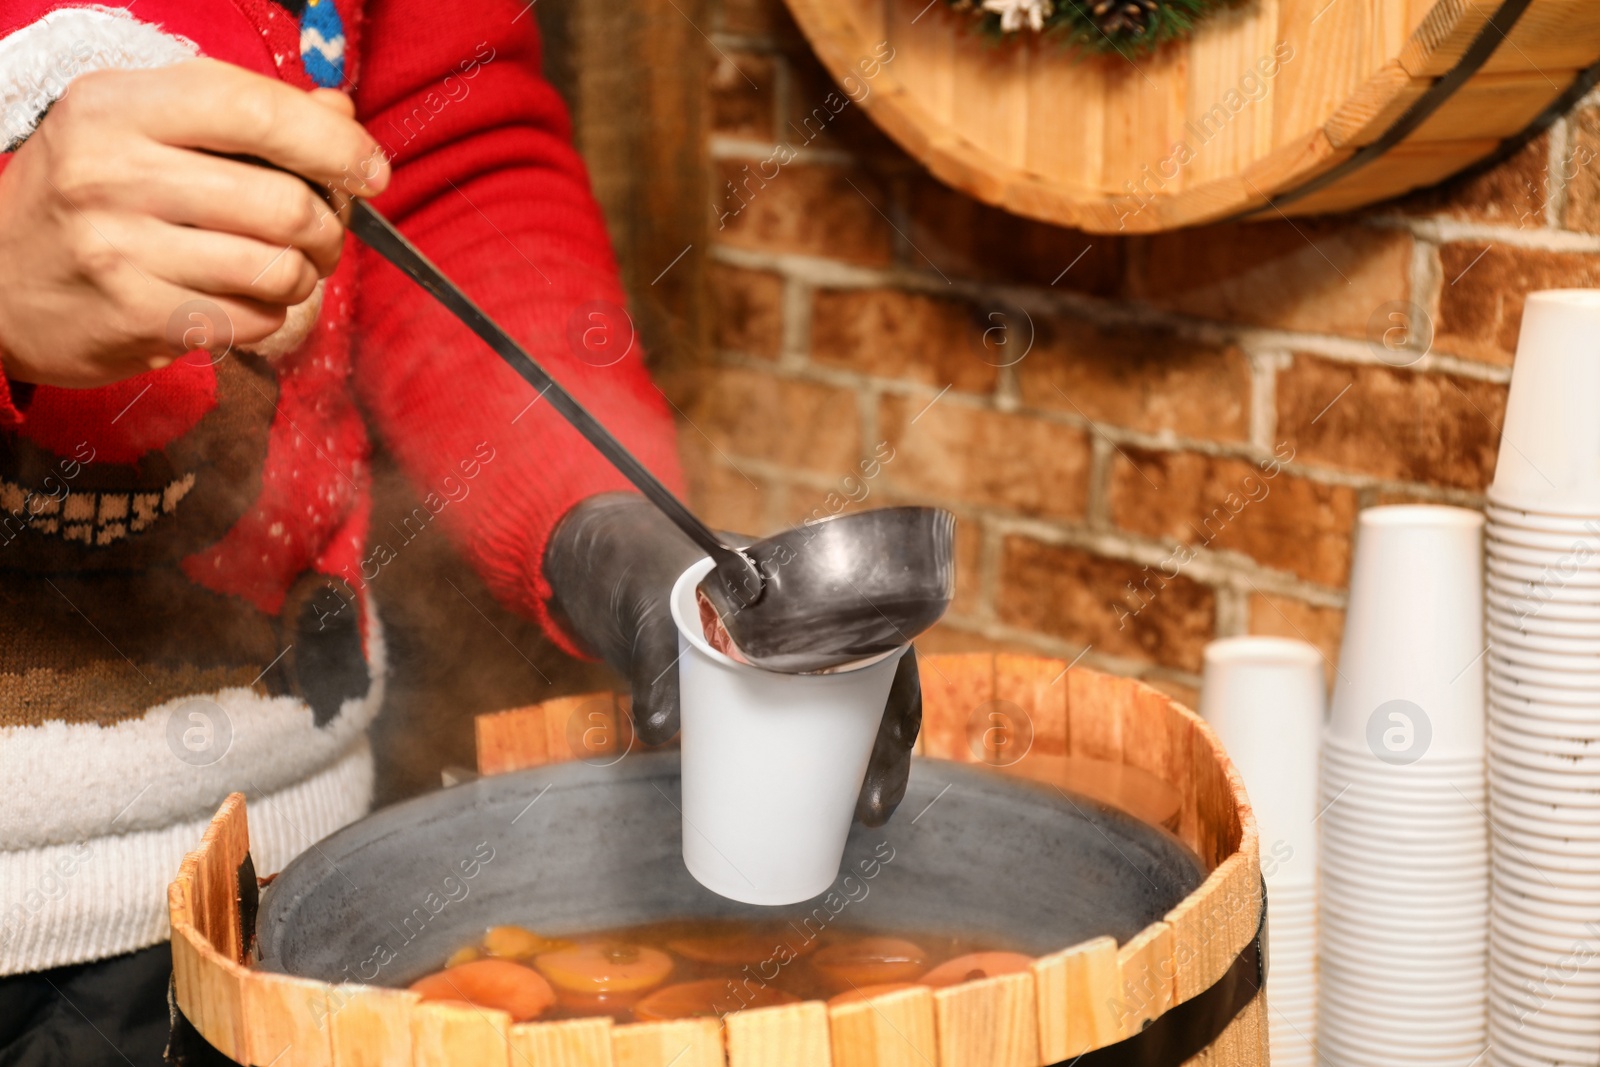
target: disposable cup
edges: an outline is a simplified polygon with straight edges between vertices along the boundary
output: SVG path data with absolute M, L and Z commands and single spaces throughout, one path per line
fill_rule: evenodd
M 1543 911 L 1545 904 L 1552 903 L 1565 907 L 1586 908 L 1591 916 L 1600 919 L 1600 882 L 1581 888 L 1552 883 L 1554 879 L 1544 880 L 1536 874 L 1530 875 L 1525 872 L 1517 872 L 1497 864 L 1494 876 L 1494 894 L 1511 911 L 1523 906 L 1530 911 Z
M 1508 640 L 1520 639 L 1525 643 L 1531 641 L 1580 642 L 1600 639 L 1600 619 L 1590 620 L 1564 619 L 1537 614 L 1517 615 L 1496 608 L 1489 611 L 1487 617 L 1488 629 L 1491 633 L 1498 632 Z
M 1469 755 L 1483 751 L 1483 675 L 1476 665 L 1482 650 L 1482 514 L 1467 509 L 1420 505 L 1371 507 L 1360 514 L 1340 663 L 1329 716 L 1329 733 L 1348 742 L 1377 748 L 1394 764 L 1414 762 L 1428 753 Z
M 1488 650 L 1485 658 L 1490 676 L 1498 674 L 1503 684 L 1539 686 L 1582 692 L 1590 700 L 1600 693 L 1600 671 L 1580 669 L 1569 661 L 1563 661 L 1564 665 L 1552 667 L 1533 664 L 1509 658 L 1501 647 L 1497 646 Z
M 1502 820 L 1508 820 L 1506 825 L 1514 825 L 1551 835 L 1559 833 L 1568 838 L 1600 839 L 1600 813 L 1590 804 L 1555 802 L 1527 799 L 1505 788 L 1491 792 L 1489 810 L 1490 818 L 1498 833 L 1503 829 Z
M 1600 351 L 1593 342 L 1600 333 L 1600 291 L 1571 289 L 1535 292 L 1526 297 L 1493 483 L 1495 500 L 1562 512 L 1590 483 L 1600 480 L 1600 420 L 1594 419 L 1593 400 L 1600 395 Z
M 1491 967 L 1491 979 L 1487 999 L 1491 1013 L 1505 1016 L 1505 1025 L 1516 1028 L 1526 1041 L 1565 1043 L 1589 1034 L 1590 1064 L 1594 1063 L 1600 1044 L 1596 1039 L 1596 1027 L 1600 1025 L 1600 988 L 1570 984 L 1557 986 L 1529 973 L 1508 971 L 1498 959 Z
M 1485 586 L 1500 594 L 1522 600 L 1531 600 L 1537 603 L 1550 603 L 1577 608 L 1591 608 L 1597 599 L 1595 587 L 1568 584 L 1552 574 L 1532 580 L 1497 574 L 1487 574 Z
M 1540 529 L 1582 532 L 1592 527 L 1600 515 L 1600 509 L 1593 514 L 1579 514 L 1541 508 L 1530 503 L 1509 501 L 1501 492 L 1491 485 L 1486 492 L 1485 514 L 1489 522 L 1499 525 Z
M 1338 866 L 1334 884 L 1340 886 L 1363 885 L 1374 890 L 1425 892 L 1430 899 L 1435 899 L 1434 890 L 1445 895 L 1463 889 L 1472 872 L 1486 864 L 1488 852 L 1486 836 L 1481 833 L 1476 839 L 1456 847 L 1437 850 L 1413 859 L 1398 850 L 1368 860 L 1356 845 L 1344 840 L 1324 840 L 1325 866 Z
M 1263 847 L 1285 841 L 1314 869 L 1316 861 L 1317 773 L 1318 748 L 1326 711 L 1326 686 L 1322 655 L 1306 642 L 1271 637 L 1236 637 L 1211 642 L 1205 649 L 1199 713 L 1211 724 L 1242 777 L 1256 813 Z
M 1587 852 L 1574 848 L 1565 841 L 1535 840 L 1525 833 L 1511 829 L 1498 830 L 1492 837 L 1491 853 L 1505 856 L 1504 862 L 1522 864 L 1558 882 L 1565 880 L 1578 884 L 1600 882 L 1600 846 Z
M 1481 756 L 1474 766 L 1424 781 L 1406 780 L 1397 775 L 1387 779 L 1368 770 L 1339 765 L 1330 760 L 1325 761 L 1319 792 L 1321 810 L 1328 811 L 1333 805 L 1344 806 L 1348 800 L 1351 807 L 1369 811 L 1386 811 L 1403 805 L 1409 810 L 1447 812 L 1478 803 L 1485 794 L 1484 760 Z
M 1492 736 L 1503 736 L 1514 743 L 1544 751 L 1569 755 L 1582 753 L 1586 745 L 1593 746 L 1600 738 L 1600 721 L 1596 720 L 1597 711 L 1593 706 L 1497 697 L 1493 705 Z M 1570 743 L 1564 746 L 1549 747 L 1551 740 Z
M 1578 785 L 1591 783 L 1600 788 L 1600 745 L 1592 744 L 1578 746 L 1579 755 L 1567 750 L 1556 750 L 1551 747 L 1525 748 L 1495 730 L 1491 735 L 1491 764 L 1499 767 L 1504 771 L 1517 768 L 1557 775 Z
M 1397 930 L 1468 931 L 1487 905 L 1489 893 L 1487 856 L 1463 864 L 1458 874 L 1452 878 L 1437 875 L 1430 884 L 1404 883 L 1389 879 L 1375 879 L 1362 876 L 1330 878 L 1321 904 L 1320 928 L 1324 937 L 1334 930 L 1357 937 L 1368 924 L 1381 924 Z
M 1494 584 L 1486 584 L 1486 613 L 1494 613 L 1507 620 L 1523 619 L 1531 623 L 1542 621 L 1574 621 L 1589 624 L 1600 621 L 1600 603 L 1540 598 L 1525 590 L 1506 590 Z
M 1491 952 L 1508 951 L 1519 958 L 1543 964 L 1552 960 L 1579 969 L 1593 971 L 1600 963 L 1600 957 L 1595 956 L 1596 940 L 1593 932 L 1580 925 L 1537 919 L 1537 913 L 1528 911 L 1531 920 L 1520 926 L 1511 914 L 1493 913 L 1489 921 Z
M 1517 645 L 1502 639 L 1493 642 L 1489 647 L 1496 661 L 1510 671 L 1521 673 L 1523 668 L 1533 668 L 1542 672 L 1567 672 L 1577 674 L 1589 674 L 1597 659 L 1592 654 L 1563 652 L 1546 647 L 1541 650 Z M 1592 684 L 1593 678 L 1583 682 Z
M 1394 1036 L 1388 1033 L 1370 1034 L 1370 1029 L 1342 1028 L 1332 1030 L 1319 1026 L 1316 1067 L 1444 1067 L 1492 1067 L 1482 1059 L 1482 1042 L 1476 1042 L 1476 1049 L 1462 1040 L 1442 1047 L 1437 1041 L 1410 1047 L 1399 1046 L 1387 1039 Z M 1272 1063 L 1278 1067 L 1275 1056 Z
M 1379 755 L 1389 751 L 1379 740 L 1375 749 L 1371 739 L 1365 736 L 1352 740 L 1330 730 L 1322 737 L 1322 753 L 1325 760 L 1374 781 L 1401 785 L 1412 784 L 1422 789 L 1447 779 L 1463 770 L 1470 770 L 1481 763 L 1481 737 L 1477 748 L 1462 752 L 1450 753 L 1431 748 L 1412 762 L 1396 762 Z
M 1457 1026 L 1470 1024 L 1474 1006 L 1480 1020 L 1487 991 L 1487 970 L 1485 966 L 1476 985 L 1451 990 L 1441 996 L 1432 996 L 1436 976 L 1420 974 L 1403 981 L 1389 984 L 1369 983 L 1362 979 L 1360 970 L 1340 971 L 1325 968 L 1319 988 L 1319 1012 L 1329 1024 L 1339 1024 L 1352 1017 L 1366 1016 L 1372 1026 L 1397 1027 L 1403 1020 L 1391 1018 L 1387 1020 L 1378 1013 L 1403 1005 L 1406 1014 L 1420 1022 L 1436 1015 L 1442 1019 L 1458 1019 Z
M 1570 942 L 1559 949 L 1527 944 L 1508 934 L 1496 933 L 1490 943 L 1490 971 L 1495 982 L 1508 992 L 1515 990 L 1533 993 L 1535 999 L 1563 1001 L 1556 1011 L 1569 1010 L 1572 1002 L 1600 1000 L 1600 971 L 1595 970 L 1594 942 Z
M 1418 1014 L 1429 1010 L 1450 1011 L 1477 998 L 1480 1003 L 1487 980 L 1487 962 L 1469 969 L 1454 964 L 1441 967 L 1436 974 L 1422 967 L 1406 973 L 1397 970 L 1398 959 L 1374 960 L 1370 958 L 1347 963 L 1327 957 L 1322 962 L 1322 988 L 1328 1000 L 1375 1005 L 1404 1002 Z
M 1560 929 L 1561 923 L 1573 923 L 1580 931 L 1586 925 L 1600 925 L 1600 907 L 1595 900 L 1595 893 L 1574 893 L 1564 902 L 1546 898 L 1560 894 L 1560 889 L 1544 888 L 1545 897 L 1520 896 L 1505 885 L 1495 891 L 1494 905 L 1503 919 L 1515 926 L 1521 914 L 1540 924 L 1539 928 Z M 1588 930 L 1590 944 L 1595 944 L 1594 928 Z
M 1403 979 L 1420 971 L 1446 971 L 1454 975 L 1465 975 L 1480 962 L 1487 948 L 1481 920 L 1475 936 L 1462 935 L 1453 941 L 1435 936 L 1425 941 L 1421 934 L 1410 940 L 1385 940 L 1382 944 L 1389 946 L 1376 953 L 1371 944 L 1353 940 L 1338 939 L 1325 945 L 1319 952 L 1319 962 L 1345 965 L 1359 970 L 1363 967 L 1382 968 L 1386 975 Z M 1397 961 L 1410 961 L 1409 970 L 1397 970 Z M 1369 978 L 1368 981 L 1383 981 L 1387 979 Z
M 1321 1005 L 1318 1022 L 1323 1033 L 1348 1034 L 1347 1042 L 1378 1042 L 1391 1049 L 1406 1049 L 1416 1052 L 1426 1051 L 1438 1055 L 1449 1049 L 1465 1050 L 1474 1039 L 1473 1028 L 1484 1026 L 1482 1004 L 1472 1004 L 1446 1012 L 1430 1012 L 1423 1016 L 1408 1012 L 1403 1008 L 1392 1008 L 1386 1014 L 1364 1004 L 1359 1007 L 1348 1006 L 1330 999 Z
M 1565 857 L 1600 857 L 1600 833 L 1593 829 L 1586 830 L 1583 822 L 1569 823 L 1553 823 L 1538 816 L 1529 816 L 1518 810 L 1503 805 L 1494 812 L 1494 837 L 1542 862 L 1553 863 Z
M 1572 539 L 1554 538 L 1555 546 L 1538 546 L 1513 542 L 1491 536 L 1486 539 L 1486 559 L 1495 562 L 1545 569 L 1558 576 L 1600 570 L 1600 541 L 1587 534 L 1584 539 Z
M 671 611 L 679 633 L 679 680 L 681 717 L 683 857 L 689 872 L 706 887 L 737 902 L 765 905 L 795 904 L 824 892 L 836 878 L 859 793 L 902 650 L 867 666 L 831 674 L 795 675 L 770 672 L 732 660 L 705 641 L 696 600 L 696 587 L 714 565 L 708 557 L 684 571 L 672 590 Z
M 1589 1018 L 1582 1018 L 1580 1005 L 1571 1003 L 1549 1002 L 1541 1003 L 1534 999 L 1525 999 L 1520 1003 L 1506 992 L 1493 986 L 1488 997 L 1491 1008 L 1504 1013 L 1514 1022 L 1520 1017 L 1525 1020 L 1524 1029 L 1531 1027 L 1543 1034 L 1560 1034 L 1585 1037 L 1589 1040 L 1591 1049 L 1600 1050 L 1600 1021 L 1594 1017 L 1592 1004 Z
M 1513 1024 L 1505 1021 L 1496 1022 L 1489 1027 L 1489 1035 L 1499 1053 L 1502 1044 L 1536 1056 L 1535 1062 L 1544 1067 L 1551 1065 L 1579 1064 L 1590 1067 L 1596 1062 L 1596 1042 L 1544 1026 L 1536 1019 L 1520 1029 L 1512 1029 Z
M 1446 1000 L 1423 1001 L 1414 999 L 1412 994 L 1423 986 L 1418 982 L 1407 988 L 1379 988 L 1362 985 L 1358 976 L 1341 977 L 1327 986 L 1320 998 L 1321 1023 L 1343 1029 L 1365 1018 L 1373 1026 L 1388 1029 L 1412 1019 L 1418 1024 L 1412 1036 L 1419 1036 L 1442 1027 L 1467 1028 L 1482 1022 L 1482 986 L 1464 991 Z M 1457 1038 L 1459 1031 L 1444 1036 Z
M 1586 565 L 1588 558 L 1576 554 L 1543 556 L 1535 552 L 1515 552 L 1512 546 L 1498 545 L 1496 554 L 1485 556 L 1486 570 L 1503 578 L 1532 583 L 1536 586 L 1585 587 L 1591 588 L 1600 587 L 1600 572 Z
M 1449 797 L 1424 800 L 1413 798 L 1377 798 L 1359 795 L 1353 789 L 1329 797 L 1325 802 L 1326 813 L 1319 822 L 1324 840 L 1334 837 L 1348 839 L 1356 848 L 1371 844 L 1375 854 L 1405 849 L 1416 849 L 1423 852 L 1455 847 L 1483 834 L 1486 798 Z
M 1497 758 L 1491 764 L 1489 774 L 1491 790 L 1500 790 L 1501 797 L 1513 797 L 1533 803 L 1547 803 L 1564 806 L 1600 809 L 1600 784 L 1582 774 L 1530 768 Z
M 1468 794 L 1465 789 L 1458 793 L 1428 797 L 1396 795 L 1388 796 L 1363 791 L 1353 785 L 1323 792 L 1324 813 L 1322 820 L 1337 830 L 1347 828 L 1355 832 L 1372 832 L 1387 842 L 1416 841 L 1425 845 L 1442 833 L 1452 833 L 1482 822 L 1482 810 L 1486 795 L 1481 785 L 1477 794 Z M 1478 780 L 1486 782 L 1481 774 Z
M 1529 1051 L 1521 1044 L 1525 1039 L 1519 1036 L 1513 1038 L 1502 1031 L 1493 1031 L 1494 1043 L 1482 1060 L 1483 1067 L 1594 1067 L 1594 1057 L 1580 1054 L 1564 1053 L 1553 1057 L 1543 1052 L 1535 1053 Z M 1478 1067 L 1478 1065 L 1462 1065 L 1462 1067 Z
M 1556 704 L 1566 708 L 1577 708 L 1585 710 L 1592 716 L 1595 723 L 1600 724 L 1600 687 L 1589 689 L 1579 687 L 1544 684 L 1520 675 L 1508 675 L 1497 669 L 1491 669 L 1487 676 L 1491 701 L 1498 699 L 1504 705 L 1514 708 L 1527 705 L 1529 710 L 1536 710 L 1539 704 Z
M 1476 894 L 1441 897 L 1409 889 L 1378 889 L 1342 884 L 1331 888 L 1321 910 L 1320 934 L 1322 947 L 1339 940 L 1347 944 L 1366 944 L 1381 932 L 1398 935 L 1397 940 L 1403 940 L 1407 931 L 1436 938 L 1470 939 L 1476 936 L 1490 900 L 1486 878 L 1480 874 L 1473 877 L 1482 886 Z
M 1486 629 L 1489 639 L 1499 645 L 1507 645 L 1543 654 L 1593 658 L 1600 655 L 1600 626 L 1586 628 L 1578 626 L 1563 627 L 1549 626 L 1542 632 L 1529 632 L 1491 620 Z
M 1490 605 L 1486 611 L 1486 621 L 1491 632 L 1499 632 L 1506 640 L 1573 641 L 1594 640 L 1600 633 L 1600 616 L 1589 619 L 1562 619 L 1538 610 L 1539 605 L 1528 605 L 1528 611 L 1517 613 Z
M 1493 986 L 1487 999 L 1490 1012 L 1503 1016 L 1505 1020 L 1499 1025 L 1515 1029 L 1529 1041 L 1555 1045 L 1568 1040 L 1574 1041 L 1573 1047 L 1563 1049 L 1561 1056 L 1575 1056 L 1590 1066 L 1596 1062 L 1596 1053 L 1600 1048 L 1600 1034 L 1596 1033 L 1597 1004 L 1590 1003 L 1554 1001 L 1542 1002 L 1536 997 L 1525 995 L 1520 998 Z M 1582 1055 L 1584 1049 L 1588 1050 L 1587 1060 Z
M 1486 514 L 1486 551 L 1493 553 L 1497 545 L 1534 550 L 1561 556 L 1572 556 L 1575 562 L 1600 558 L 1600 518 L 1571 522 L 1558 520 L 1555 526 L 1536 520 L 1507 522 L 1498 517 L 1505 514 L 1504 509 L 1494 509 L 1494 514 Z

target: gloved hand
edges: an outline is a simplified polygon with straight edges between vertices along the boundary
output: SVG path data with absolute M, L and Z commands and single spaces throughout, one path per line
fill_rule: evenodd
M 633 493 L 607 493 L 582 500 L 560 521 L 545 550 L 544 571 L 553 591 L 553 615 L 589 650 L 631 681 L 634 728 L 645 744 L 662 744 L 679 730 L 678 640 L 668 601 L 676 577 L 705 554 L 650 503 Z M 856 818 L 867 826 L 883 825 L 903 798 L 910 769 L 911 751 L 921 725 L 921 694 L 914 648 L 901 657 L 857 806 Z

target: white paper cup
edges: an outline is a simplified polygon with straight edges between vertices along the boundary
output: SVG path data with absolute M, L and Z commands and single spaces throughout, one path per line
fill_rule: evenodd
M 1516 626 L 1493 622 L 1486 627 L 1490 640 L 1497 644 L 1526 649 L 1540 654 L 1570 656 L 1588 659 L 1592 664 L 1600 655 L 1600 625 L 1591 629 L 1581 626 L 1548 626 L 1542 631 L 1529 631 Z
M 1430 752 L 1446 755 L 1473 755 L 1483 752 L 1483 678 L 1482 513 L 1459 508 L 1408 505 L 1368 508 L 1360 514 L 1340 663 L 1330 711 L 1329 732 L 1352 745 L 1363 744 L 1394 763 L 1414 762 Z
M 1532 522 L 1507 523 L 1497 518 L 1494 513 L 1487 517 L 1486 538 L 1486 552 L 1492 556 L 1500 545 L 1540 551 L 1555 557 L 1570 557 L 1600 566 L 1600 520 L 1585 520 L 1574 526 L 1559 525 L 1554 527 Z
M 1589 514 L 1565 514 L 1519 507 L 1501 500 L 1492 486 L 1487 490 L 1486 518 L 1500 528 L 1520 529 L 1579 537 L 1592 533 L 1600 524 L 1597 520 L 1600 512 Z
M 1584 755 L 1575 755 L 1565 751 L 1553 751 L 1551 747 L 1535 748 L 1525 747 L 1507 739 L 1497 729 L 1491 732 L 1491 764 L 1508 771 L 1515 768 L 1555 775 L 1558 779 L 1570 785 L 1600 787 L 1600 745 L 1583 746 Z
M 1562 601 L 1536 597 L 1531 590 L 1523 588 L 1508 589 L 1495 582 L 1486 585 L 1487 611 L 1509 621 L 1523 620 L 1529 623 L 1537 621 L 1574 621 L 1590 625 L 1600 620 L 1600 599 L 1571 601 Z
M 1284 844 L 1293 849 L 1296 868 L 1316 869 L 1317 766 L 1318 747 L 1326 710 L 1326 687 L 1321 653 L 1302 641 L 1264 637 L 1236 637 L 1211 642 L 1205 650 L 1199 713 L 1210 723 L 1243 778 L 1258 820 L 1264 861 Z M 1286 866 L 1268 875 L 1269 888 L 1279 874 L 1290 875 Z
M 1534 292 L 1526 298 L 1493 484 L 1496 500 L 1562 513 L 1600 482 L 1600 420 L 1595 419 L 1594 402 L 1600 395 L 1600 348 L 1594 341 L 1600 334 L 1600 291 L 1575 289 Z
M 1586 544 L 1575 550 L 1561 550 L 1510 543 L 1502 540 L 1491 539 L 1486 542 L 1486 560 L 1497 565 L 1534 568 L 1561 579 L 1570 573 L 1583 576 L 1587 579 L 1583 584 L 1593 585 L 1600 581 L 1600 558 L 1594 546 Z
M 1517 645 L 1504 640 L 1496 640 L 1489 647 L 1496 669 L 1509 673 L 1522 674 L 1528 669 L 1539 672 L 1539 676 L 1564 674 L 1589 676 L 1593 673 L 1589 670 L 1597 661 L 1594 655 L 1573 654 L 1554 650 L 1538 650 Z M 1587 678 L 1578 684 L 1592 684 Z
M 1579 607 L 1593 607 L 1597 601 L 1597 591 L 1594 587 L 1567 584 L 1554 575 L 1549 575 L 1539 579 L 1525 579 L 1492 573 L 1486 575 L 1486 584 L 1488 588 L 1510 596 L 1572 605 Z
M 1591 597 L 1600 592 L 1600 573 L 1571 562 L 1558 564 L 1554 561 L 1526 562 L 1491 556 L 1485 562 L 1486 573 L 1513 582 L 1527 583 L 1530 589 L 1555 588 L 1586 590 Z
M 1522 684 L 1580 691 L 1590 699 L 1600 695 L 1600 673 L 1576 668 L 1583 665 L 1568 659 L 1555 666 L 1541 666 L 1508 656 L 1499 646 L 1490 648 L 1486 656 L 1489 673 L 1498 676 L 1502 686 L 1518 687 Z
M 683 858 L 690 873 L 707 888 L 738 902 L 778 906 L 807 900 L 825 891 L 837 876 L 847 836 L 892 681 L 904 649 L 865 667 L 832 674 L 784 675 L 737 662 L 712 648 L 703 637 L 695 589 L 714 564 L 708 557 L 686 570 L 674 585 L 670 607 L 679 633 L 682 772 Z

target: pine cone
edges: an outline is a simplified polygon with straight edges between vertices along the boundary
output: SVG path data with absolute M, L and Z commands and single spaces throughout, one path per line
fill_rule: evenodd
M 1108 38 L 1135 37 L 1141 36 L 1147 31 L 1162 0 L 1091 0 L 1090 13 L 1096 25 Z

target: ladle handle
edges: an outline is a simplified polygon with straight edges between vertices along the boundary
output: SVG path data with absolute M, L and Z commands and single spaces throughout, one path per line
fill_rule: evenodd
M 756 574 L 747 557 L 726 545 L 667 488 L 628 449 L 521 346 L 365 200 L 353 200 L 349 220 L 349 231 L 426 290 L 485 342 L 564 417 L 681 530 L 717 562 L 717 570 L 726 576 Z

